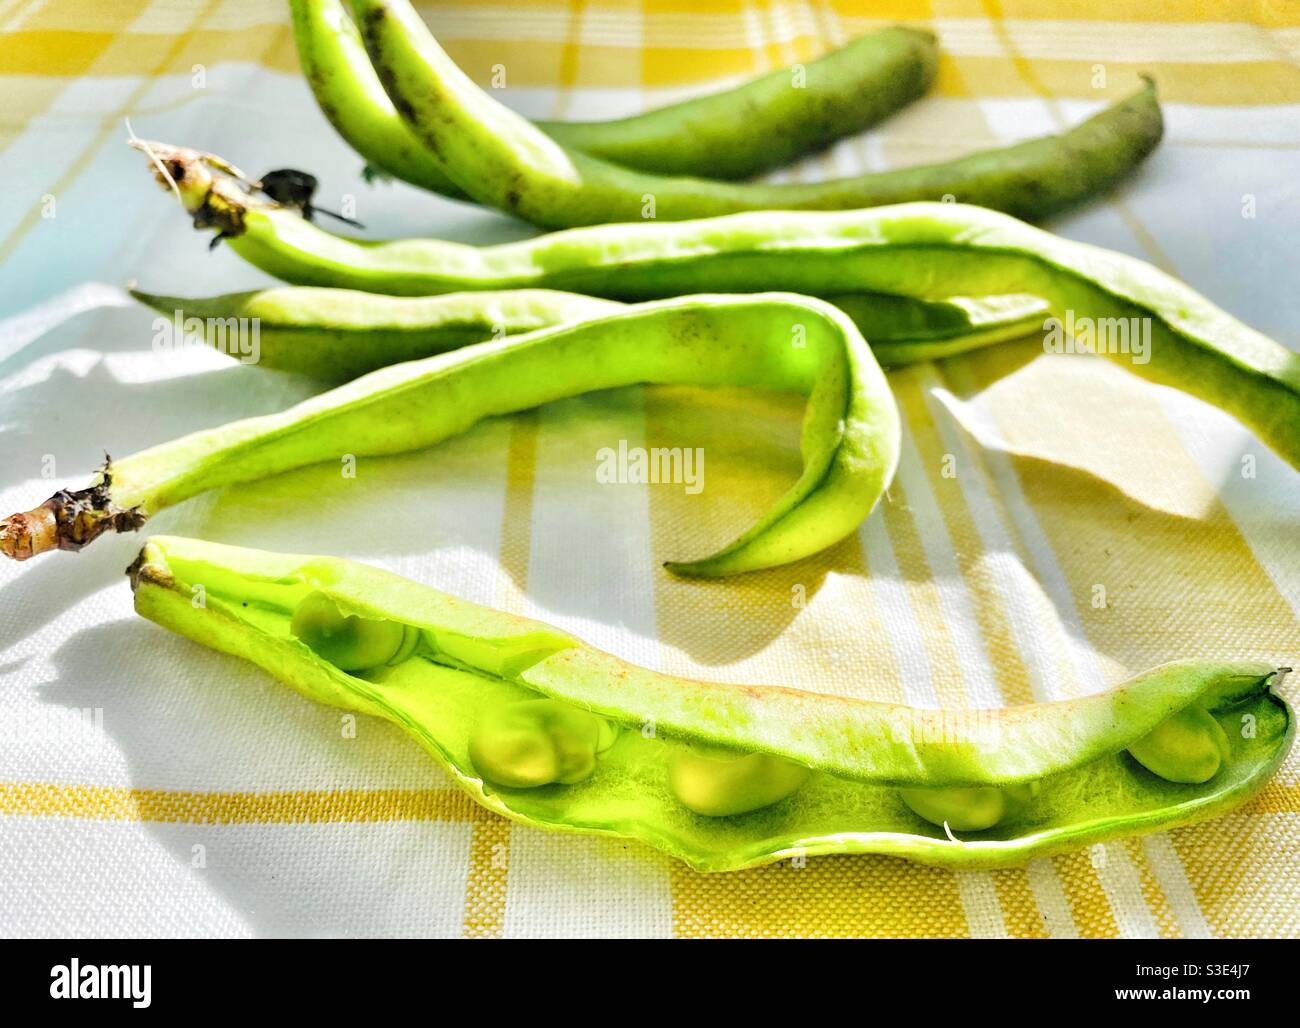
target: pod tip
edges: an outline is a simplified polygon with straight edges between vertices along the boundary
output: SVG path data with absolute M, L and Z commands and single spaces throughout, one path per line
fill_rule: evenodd
M 153 541 L 149 540 L 144 545 L 134 560 L 125 570 L 133 593 L 138 590 L 142 582 L 162 586 L 170 586 L 174 579 L 163 557 L 161 552 Z

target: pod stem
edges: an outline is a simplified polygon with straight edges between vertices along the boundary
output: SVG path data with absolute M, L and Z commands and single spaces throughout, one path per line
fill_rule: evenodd
M 216 240 L 234 237 L 243 234 L 245 213 L 254 206 L 279 206 L 251 196 L 251 189 L 260 188 L 261 183 L 250 180 L 240 170 L 214 154 L 164 143 L 133 138 L 129 144 L 148 156 L 160 186 L 173 191 L 191 217 L 197 229 L 217 229 Z
M 12 559 L 21 561 L 56 548 L 75 552 L 105 532 L 137 531 L 148 518 L 138 507 L 126 509 L 115 505 L 110 498 L 111 477 L 107 462 L 100 472 L 100 479 L 95 485 L 76 491 L 60 490 L 35 509 L 12 515 L 0 522 L 0 553 Z

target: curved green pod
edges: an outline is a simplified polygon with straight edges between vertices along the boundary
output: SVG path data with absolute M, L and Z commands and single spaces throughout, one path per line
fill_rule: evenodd
M 331 382 L 346 381 L 379 368 L 456 349 L 480 341 L 537 330 L 622 309 L 621 303 L 544 289 L 451 294 L 429 297 L 402 297 L 314 287 L 286 287 L 194 298 L 154 295 L 131 288 L 131 294 L 186 331 L 191 329 L 215 349 L 259 366 L 295 372 Z M 1027 335 L 1042 326 L 1047 306 L 1033 297 L 953 298 L 936 302 L 879 294 L 833 297 L 833 303 L 850 315 L 883 365 L 902 365 L 949 355 Z M 256 355 L 233 349 L 232 339 L 241 327 L 257 326 Z
M 773 686 L 734 687 L 664 675 L 630 665 L 543 624 L 485 608 L 380 570 L 338 558 L 276 554 L 172 537 L 154 537 L 130 570 L 139 614 L 205 645 L 248 659 L 313 700 L 391 720 L 413 736 L 477 802 L 498 813 L 536 827 L 637 838 L 704 871 L 734 870 L 798 855 L 881 853 L 964 870 L 1007 866 L 1116 837 L 1155 831 L 1211 818 L 1240 804 L 1260 789 L 1288 753 L 1295 723 L 1288 704 L 1269 688 L 1279 669 L 1252 661 L 1186 661 L 1162 665 L 1111 691 L 1067 701 L 991 710 L 937 712 Z M 352 616 L 417 629 L 421 641 L 403 662 L 347 673 L 323 658 L 290 631 L 295 609 L 320 593 Z M 1214 776 L 1200 784 L 1171 782 L 1144 768 L 1126 752 L 1172 717 L 1192 707 L 1208 712 L 1229 743 L 1226 758 Z M 522 705 L 549 699 L 532 748 Z M 563 761 L 537 751 L 556 743 L 557 705 L 573 711 L 562 728 Z M 980 829 L 954 829 L 967 793 L 977 790 L 980 799 L 969 812 Z M 920 816 L 902 797 L 930 789 L 936 811 Z M 989 812 L 988 795 L 998 789 L 1017 798 Z M 203 585 L 204 606 L 191 602 L 196 585 Z M 730 769 L 709 782 L 709 764 Z M 497 745 L 484 757 L 485 733 Z
M 712 577 L 777 566 L 817 553 L 855 531 L 888 486 L 899 458 L 899 415 L 883 373 L 854 324 L 835 307 L 807 297 L 769 294 L 691 297 L 620 308 L 614 312 L 518 336 L 483 342 L 441 355 L 384 368 L 277 413 L 200 431 L 109 463 L 86 490 L 57 493 L 39 507 L 0 522 L 0 552 L 19 560 L 54 548 L 77 549 L 105 531 L 134 530 L 157 511 L 205 491 L 320 462 L 404 452 L 432 445 L 462 432 L 486 417 L 516 412 L 586 392 L 641 383 L 748 387 L 791 392 L 808 397 L 800 441 L 804 467 L 800 478 L 754 525 L 717 553 L 704 559 L 667 565 L 678 575 Z
M 564 145 L 622 166 L 668 175 L 694 175 L 716 179 L 743 179 L 788 163 L 874 125 L 924 93 L 934 79 L 938 50 L 930 32 L 897 26 L 867 34 L 800 68 L 801 85 L 793 86 L 794 69 L 778 70 L 731 89 L 620 119 L 591 122 L 538 121 L 537 128 Z M 466 196 L 442 171 L 441 162 L 405 124 L 384 91 L 341 0 L 289 0 L 301 67 L 321 110 L 341 136 L 372 167 L 417 186 L 457 198 Z
M 624 301 L 707 291 L 734 293 L 775 288 L 824 297 L 875 292 L 937 303 L 955 295 L 990 304 L 998 297 L 1037 298 L 1057 318 L 1115 332 L 1115 343 L 1097 352 L 1146 379 L 1183 390 L 1232 414 L 1291 465 L 1300 468 L 1300 356 L 1230 316 L 1186 285 L 1145 262 L 1112 251 L 1062 238 L 993 211 L 961 204 L 917 203 L 847 212 L 762 212 L 667 224 L 636 223 L 575 229 L 514 243 L 482 248 L 436 240 L 359 242 L 326 232 L 287 210 L 255 202 L 235 183 L 214 173 L 209 155 L 149 143 L 174 182 L 184 207 L 201 227 L 216 227 L 243 258 L 287 282 L 405 295 L 488 289 L 553 288 Z
M 378 79 L 405 123 L 440 162 L 442 172 L 471 198 L 546 228 L 559 228 L 650 219 L 677 221 L 751 210 L 836 210 L 947 198 L 1000 210 L 1031 220 L 1041 219 L 1108 190 L 1134 170 L 1159 142 L 1164 126 L 1153 83 L 1061 135 L 1036 139 L 946 162 L 808 184 L 737 183 L 637 171 L 563 145 L 477 87 L 447 56 L 407 0 L 353 0 L 356 22 Z M 771 132 L 757 140 L 765 146 Z

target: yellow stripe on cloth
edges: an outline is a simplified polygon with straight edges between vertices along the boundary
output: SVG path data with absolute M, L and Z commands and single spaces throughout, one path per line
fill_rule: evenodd
M 1003 11 L 1008 18 L 1050 20 L 1067 18 L 1087 21 L 1184 23 L 1189 22 L 1231 23 L 1246 20 L 1266 26 L 1300 25 L 1300 15 L 1290 3 L 1243 4 L 1240 0 L 1145 0 L 1140 5 L 1123 0 L 1002 0 Z M 978 9 L 980 0 L 961 0 L 956 6 L 963 6 L 970 10 Z M 834 0 L 838 3 L 852 3 L 854 0 Z
M 35 783 L 0 783 L 0 816 L 59 817 L 114 821 L 205 824 L 211 825 L 357 823 L 416 821 L 446 821 L 470 823 L 499 819 L 458 789 L 402 790 L 302 790 L 251 792 L 212 792 Z
M 470 863 L 466 885 L 465 908 L 463 916 L 462 935 L 467 938 L 501 938 L 504 933 L 510 850 L 509 846 L 512 823 L 503 818 L 491 817 L 476 822 L 472 831 L 470 847 Z
M 499 559 L 500 570 L 496 606 L 512 613 L 522 613 L 526 601 L 534 494 L 534 482 L 540 414 L 535 410 L 530 410 L 511 416 L 506 466 L 506 479 Z
M 1199 905 L 1212 932 L 1219 937 L 1297 937 L 1296 912 L 1300 907 L 1300 813 L 1295 810 L 1294 789 L 1291 793 L 1290 813 L 1264 818 L 1238 811 L 1202 824 L 1176 830 L 1170 834 L 1175 848 L 1184 865 Z
M 1027 872 L 1021 869 L 1007 869 L 991 872 L 1009 937 L 1021 939 L 1050 938 L 1045 918 L 1039 908 L 1037 900 L 1030 885 Z
M 1142 56 L 1105 60 L 1109 84 L 1099 89 L 1093 80 L 1099 35 L 1136 18 L 1132 4 L 1041 5 L 997 4 L 994 14 L 980 1 L 874 5 L 867 17 L 855 3 L 804 4 L 598 0 L 577 6 L 564 2 L 532 3 L 509 19 L 497 18 L 502 6 L 461 1 L 454 5 L 417 5 L 452 57 L 477 83 L 487 84 L 502 66 L 509 86 L 550 87 L 565 80 L 565 66 L 578 67 L 574 86 L 667 88 L 742 77 L 818 55 L 852 37 L 895 22 L 937 26 L 944 32 L 940 71 L 933 95 L 954 97 L 1042 95 L 1020 70 L 999 54 L 983 54 L 972 26 L 990 17 L 1034 69 L 1036 81 L 1054 96 L 1094 99 L 1118 97 L 1141 71 L 1155 75 L 1168 102 L 1237 105 L 1300 103 L 1300 75 L 1285 40 L 1269 33 L 1300 27 L 1294 4 L 1252 10 L 1246 22 L 1238 5 L 1172 4 L 1140 9 L 1140 20 L 1167 26 L 1175 40 L 1179 26 L 1197 30 L 1176 46 L 1159 49 L 1165 37 L 1144 34 Z M 193 64 L 254 60 L 272 70 L 293 74 L 298 68 L 285 6 L 251 0 L 222 6 L 223 16 L 180 51 L 169 23 L 187 18 L 188 8 L 177 8 L 164 17 L 144 2 L 87 5 L 84 0 L 54 0 L 0 28 L 0 75 L 67 79 L 85 74 L 135 77 L 143 66 L 156 74 L 188 74 Z M 22 121 L 41 108 L 28 102 L 25 86 L 6 99 Z M 1226 59 L 1203 44 L 1206 31 L 1214 32 L 1217 46 L 1240 56 Z M 598 27 L 578 32 L 571 23 L 576 13 Z M 841 25 L 831 40 L 825 22 L 829 11 Z
M 966 937 L 970 934 L 953 873 L 892 860 L 829 857 L 807 861 L 806 866 L 797 867 L 788 862 L 726 875 L 700 875 L 679 866 L 673 867 L 674 933 L 682 938 L 715 938 Z

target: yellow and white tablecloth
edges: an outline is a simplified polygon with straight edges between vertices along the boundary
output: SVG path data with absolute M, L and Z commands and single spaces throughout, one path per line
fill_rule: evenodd
M 479 601 L 544 619 L 643 665 L 729 682 L 763 681 L 927 705 L 1000 705 L 1093 692 L 1163 660 L 1192 656 L 1300 660 L 1300 478 L 1225 414 L 1091 358 L 1046 357 L 1032 340 L 890 375 L 906 425 L 902 466 L 886 503 L 843 545 L 797 566 L 711 585 L 670 579 L 660 561 L 705 552 L 756 514 L 797 475 L 799 402 L 728 391 L 626 388 L 487 423 L 431 451 L 361 462 L 356 480 L 320 467 L 203 497 L 159 516 L 151 528 L 263 548 L 348 555 Z M 479 811 L 395 727 L 365 719 L 352 739 L 335 710 L 311 704 L 241 661 L 214 654 L 134 616 L 123 571 L 142 538 L 119 537 L 0 570 L 0 935 L 860 936 L 1300 936 L 1300 765 L 1293 757 L 1256 801 L 1210 824 L 1094 848 L 997 873 L 950 873 L 881 858 L 825 858 L 730 875 L 700 876 L 634 843 L 546 834 Z M 1064 127 L 1155 74 L 1166 107 L 1167 141 L 1120 192 L 1050 227 L 1155 262 L 1285 345 L 1300 346 L 1300 292 L 1294 288 L 1300 212 L 1300 8 L 1293 0 L 822 2 L 759 0 L 462 0 L 421 9 L 452 55 L 481 83 L 505 65 L 508 103 L 534 116 L 585 119 L 636 111 L 812 56 L 874 27 L 899 20 L 935 29 L 944 54 L 934 92 L 873 132 L 777 177 L 807 179 L 939 159 Z M 289 165 L 319 174 L 324 207 L 352 197 L 369 236 L 425 234 L 481 242 L 524 237 L 530 228 L 396 184 L 369 188 L 298 77 L 286 6 L 264 0 L 0 0 L 0 509 L 24 510 L 101 462 L 191 430 L 287 406 L 312 384 L 203 353 L 155 353 L 151 317 L 120 290 L 132 277 L 152 292 L 208 296 L 270 281 L 193 230 L 126 143 L 125 116 L 140 135 L 214 150 L 253 172 Z M 597 483 L 596 451 L 619 444 L 705 447 L 705 490 Z

